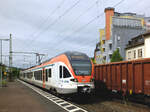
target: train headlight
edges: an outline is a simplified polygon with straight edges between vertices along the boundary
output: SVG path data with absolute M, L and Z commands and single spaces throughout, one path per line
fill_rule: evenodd
M 79 81 L 75 78 L 76 79 L 70 79 L 70 81 L 77 82 Z
M 94 82 L 94 78 L 92 78 L 91 77 L 90 82 Z

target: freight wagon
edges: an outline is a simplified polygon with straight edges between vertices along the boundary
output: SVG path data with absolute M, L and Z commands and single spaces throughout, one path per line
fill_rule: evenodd
M 101 88 L 103 84 L 106 85 L 107 89 L 109 90 L 123 93 L 124 95 L 127 94 L 131 95 L 132 94 L 142 94 L 148 96 L 150 96 L 150 58 L 146 59 L 136 60 L 129 61 L 125 61 L 112 63 L 107 64 L 95 65 L 95 83 L 96 89 L 97 89 Z

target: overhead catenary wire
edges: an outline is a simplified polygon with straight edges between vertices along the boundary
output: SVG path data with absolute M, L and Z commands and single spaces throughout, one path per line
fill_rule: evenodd
M 31 42 L 33 44 L 39 37 L 40 39 L 40 35 L 44 32 L 51 28 L 53 26 L 63 17 L 70 12 L 73 8 L 79 4 L 82 0 L 79 0 L 76 2 L 70 7 L 66 10 L 54 21 L 50 24 L 42 31 L 41 31 L 35 36 L 36 38 L 31 41 L 30 41 L 29 45 L 31 45 Z
M 40 23 L 39 26 L 40 27 L 42 27 L 49 19 L 50 21 L 50 19 L 52 16 L 53 15 L 58 11 L 56 10 L 59 10 L 63 4 L 64 4 L 65 0 L 62 0 L 58 5 L 52 12 L 48 14 L 47 18 L 45 18 L 45 20 Z M 30 35 L 33 36 L 37 33 L 39 32 L 37 30 Z
M 69 30 L 70 28 L 69 27 L 72 26 L 83 16 L 90 10 L 94 7 L 96 2 L 99 1 L 100 0 L 95 0 L 97 1 L 89 7 L 82 13 L 77 17 L 76 17 L 72 23 L 71 22 L 71 26 L 70 24 L 68 28 Z M 57 44 L 57 42 L 53 42 L 49 47 L 51 47 L 53 45 Z M 58 36 L 55 37 L 60 37 L 62 33 L 63 35 L 63 32 L 62 32 L 56 35 Z M 66 39 L 63 38 L 59 41 L 64 41 Z
M 65 2 L 67 0 L 61 0 L 61 2 L 56 6 L 57 7 L 50 12 L 52 13 L 49 13 L 47 17 L 41 22 L 37 23 L 39 24 L 38 27 L 41 27 L 45 25 L 57 11 L 58 10 L 60 9 Z M 31 36 L 35 37 L 33 36 L 38 33 L 38 29 L 35 30 L 28 36 L 33 37 Z M 27 46 L 29 46 L 31 43 L 28 42 L 30 41 L 24 41 L 24 44 Z M 34 38 L 32 38 L 31 41 L 34 41 Z M 20 37 L 21 36 L 17 37 L 19 40 Z M 18 47 L 21 48 L 22 48 L 22 46 Z M 51 9 L 51 8 L 50 7 L 50 9 Z M 16 37 L 16 36 L 15 35 L 15 37 Z M 24 37 L 23 36 L 23 38 L 24 38 Z M 13 39 L 14 39 L 14 38 L 13 37 Z
M 50 20 L 53 15 L 58 11 L 56 10 L 59 10 L 63 4 L 64 4 L 65 0 L 62 0 L 54 10 L 50 13 L 48 15 L 45 20 L 40 23 L 39 26 L 40 27 L 45 26 L 43 25 L 47 23 L 46 22 Z M 34 38 L 34 34 L 35 36 L 38 32 L 38 30 L 35 30 L 31 35 L 30 33 L 31 38 L 33 36 Z M 31 41 L 33 41 L 35 39 L 33 38 Z M 29 42 L 28 46 L 30 44 Z
M 126 0 L 122 0 L 117 3 L 118 4 L 113 5 L 113 7 L 117 7 L 118 6 L 123 2 Z M 89 45 L 94 44 L 92 43 L 96 40 L 94 40 L 89 42 L 91 43 L 87 45 Z M 83 44 L 83 43 L 86 44 L 88 43 L 85 41 L 84 42 L 79 42 Z
M 83 30 L 92 23 L 97 20 L 100 16 L 100 15 L 93 18 L 88 22 L 84 25 L 77 29 L 69 35 L 66 37 L 69 37 L 71 35 L 75 33 L 75 34 L 81 32 Z M 66 40 L 70 38 L 67 38 L 62 40 L 63 42 L 61 43 L 58 44 L 61 45 L 62 45 L 62 43 Z M 82 43 L 81 41 L 80 45 Z M 125 0 L 121 0 L 123 1 Z M 120 4 L 120 3 L 119 2 L 119 4 Z M 73 36 L 71 36 L 71 37 L 72 37 Z
M 59 40 L 62 42 L 58 45 L 57 45 L 55 49 L 59 47 L 64 41 L 69 39 L 72 37 L 74 37 L 70 35 L 76 34 L 82 31 L 83 30 L 92 23 L 98 19 L 102 16 L 103 16 L 104 12 L 102 13 L 100 13 L 100 14 L 96 16 L 92 19 L 89 21 L 87 22 L 89 23 L 87 23 L 74 31 L 69 35 L 68 36 L 67 35 L 65 39 Z M 124 0 L 122 0 L 117 3 L 118 4 L 113 5 L 113 8 L 115 6 L 116 7 L 121 4 Z M 80 44 L 82 43 L 81 41 Z M 67 37 L 68 37 L 68 38 L 67 38 Z M 69 37 L 70 37 L 70 38 L 69 38 Z

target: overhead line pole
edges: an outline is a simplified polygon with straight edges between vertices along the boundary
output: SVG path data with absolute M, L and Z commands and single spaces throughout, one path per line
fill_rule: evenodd
M 3 57 L 2 52 L 2 41 L 9 41 L 9 39 L 0 39 L 1 48 L 0 49 L 1 54 L 0 57 L 1 66 L 0 69 L 0 77 L 1 75 L 0 79 L 1 85 L 0 87 L 2 87 L 2 77 L 3 79 L 2 74 L 2 55 Z
M 10 46 L 9 51 L 9 72 L 10 72 L 9 76 L 9 80 L 12 81 L 12 34 L 10 34 L 10 40 L 9 38 L 10 42 L 9 45 L 10 43 L 9 48 Z
M 2 86 L 2 40 L 0 41 L 1 43 L 1 59 L 0 57 L 1 61 L 1 74 L 0 72 L 1 76 L 1 88 Z

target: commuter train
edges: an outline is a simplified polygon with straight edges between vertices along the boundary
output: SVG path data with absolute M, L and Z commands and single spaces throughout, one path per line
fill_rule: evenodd
M 20 75 L 20 79 L 21 79 L 32 84 L 36 85 L 54 92 L 56 92 L 59 94 L 65 94 L 84 93 L 91 93 L 94 89 L 94 66 L 91 60 L 90 59 L 86 54 L 78 52 L 66 52 L 64 53 L 59 55 L 37 66 L 29 68 L 25 70 L 21 71 Z

